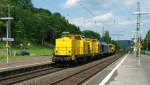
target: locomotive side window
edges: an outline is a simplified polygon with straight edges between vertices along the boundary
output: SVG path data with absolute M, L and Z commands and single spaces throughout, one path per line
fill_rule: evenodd
M 75 36 L 75 39 L 80 40 L 81 40 L 81 36 Z

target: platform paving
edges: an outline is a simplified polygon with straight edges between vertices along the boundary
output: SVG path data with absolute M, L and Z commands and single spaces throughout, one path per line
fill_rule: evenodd
M 106 84 L 107 85 L 150 85 L 150 56 L 148 55 L 142 55 L 141 60 L 141 66 L 137 66 L 137 59 L 134 53 L 130 54 L 129 55 L 119 68 L 115 71 L 113 75 Z M 101 82 L 112 70 L 121 60 L 120 58 L 120 60 L 113 64 L 108 67 L 101 72 L 96 75 L 88 81 L 83 85 L 99 85 Z
M 0 72 L 3 71 L 12 69 L 25 67 L 34 66 L 42 64 L 50 63 L 51 61 L 52 60 L 48 57 L 42 56 L 44 57 L 40 56 L 42 57 L 35 57 L 28 59 L 23 60 L 9 61 L 9 63 L 4 62 L 0 62 Z

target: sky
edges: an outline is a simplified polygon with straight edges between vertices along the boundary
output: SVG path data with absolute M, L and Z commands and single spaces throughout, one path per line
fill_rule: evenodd
M 52 12 L 59 12 L 69 20 L 69 22 L 78 26 L 79 26 L 82 31 L 85 30 L 92 30 L 101 34 L 104 32 L 103 29 L 109 31 L 112 38 L 112 39 L 117 40 L 123 40 L 130 39 L 134 36 L 136 27 L 136 16 L 132 14 L 137 11 L 137 3 L 139 0 L 32 0 L 34 7 L 47 9 Z M 144 38 L 148 30 L 150 30 L 150 25 L 149 27 L 150 21 L 150 14 L 148 14 L 141 17 L 141 33 L 143 38 Z M 150 12 L 149 7 L 150 9 L 150 0 L 140 0 L 142 12 Z

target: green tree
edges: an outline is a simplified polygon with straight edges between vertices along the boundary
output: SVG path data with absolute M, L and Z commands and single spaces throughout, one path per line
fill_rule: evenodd
M 18 46 L 18 44 L 26 42 L 26 38 L 25 27 L 22 21 L 20 20 L 18 21 L 17 21 L 15 25 L 15 29 L 13 34 L 15 34 L 12 36 L 16 36 L 13 38 L 15 38 L 15 42 Z
M 0 37 L 4 37 L 5 32 L 6 28 L 4 28 L 5 26 L 4 27 L 4 22 L 0 21 Z
M 87 38 L 92 38 L 100 40 L 100 34 L 96 32 L 90 30 L 86 30 L 82 32 L 83 36 L 85 36 Z
M 110 42 L 116 46 L 116 50 L 119 51 L 120 50 L 120 46 L 118 45 L 116 41 L 113 40 Z
M 13 43 L 13 44 L 17 44 L 23 42 L 29 42 L 42 45 L 45 43 L 50 43 L 54 44 L 56 38 L 60 37 L 62 33 L 62 32 L 67 31 L 71 33 L 77 34 L 81 34 L 80 28 L 70 23 L 69 22 L 66 18 L 59 13 L 58 12 L 54 13 L 51 13 L 49 10 L 38 8 L 33 7 L 32 2 L 31 0 L 1 0 L 0 3 L 0 17 L 8 16 L 7 15 L 7 11 L 8 11 L 6 6 L 9 4 L 10 5 L 14 6 L 11 10 L 11 16 L 15 18 L 14 19 L 11 24 L 12 37 L 14 37 L 16 41 L 14 42 Z M 7 23 L 4 21 L 0 21 L 0 36 L 3 37 L 5 36 L 5 31 L 6 25 L 3 23 Z
M 21 5 L 26 8 L 30 8 L 33 7 L 32 2 L 31 0 L 16 0 L 17 4 Z
M 103 38 L 102 36 L 102 41 L 108 43 L 108 44 L 111 43 L 111 38 L 109 34 L 109 31 L 106 31 L 104 34 Z
M 145 39 L 144 40 L 143 46 L 145 50 L 150 50 L 150 29 L 146 35 Z

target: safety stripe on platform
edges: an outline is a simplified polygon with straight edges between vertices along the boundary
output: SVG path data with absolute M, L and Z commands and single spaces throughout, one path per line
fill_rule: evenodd
M 129 53 L 124 56 L 124 57 L 113 70 L 103 79 L 101 83 L 98 84 L 100 85 L 105 85 L 110 79 L 114 73 L 121 65 L 129 55 Z

